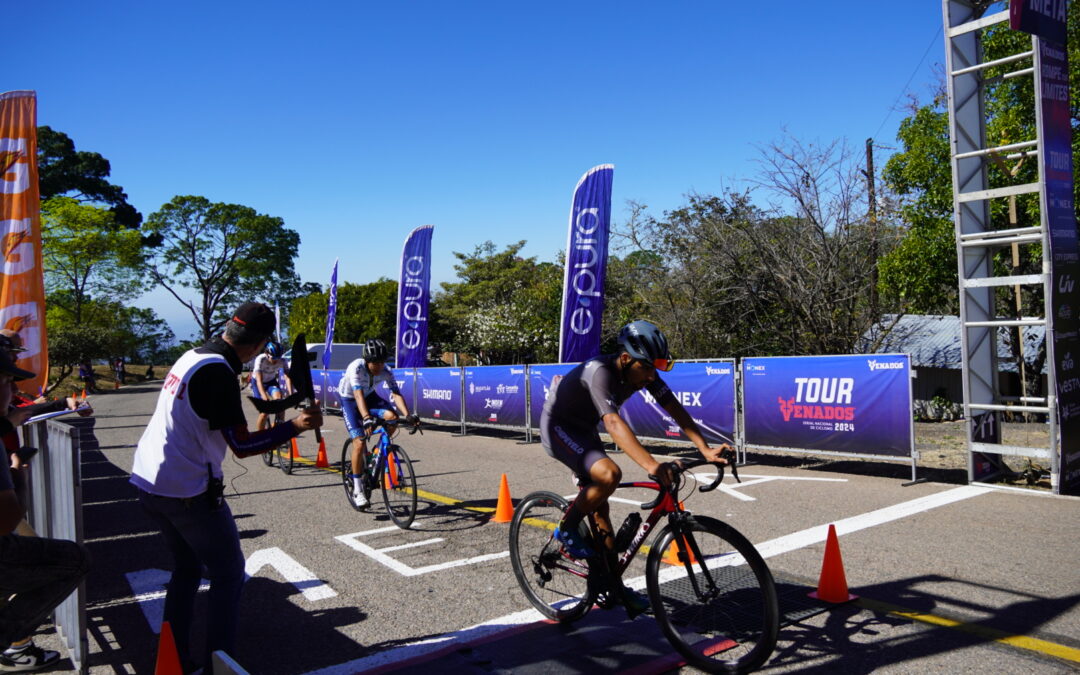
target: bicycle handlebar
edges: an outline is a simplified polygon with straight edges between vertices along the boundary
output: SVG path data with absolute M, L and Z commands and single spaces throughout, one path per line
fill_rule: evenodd
M 724 476 L 725 466 L 730 466 L 733 475 L 737 482 L 741 482 L 738 476 L 734 450 L 727 449 L 721 452 L 721 458 L 729 461 L 728 465 L 704 459 L 693 460 L 687 463 L 673 462 L 668 463 L 673 473 L 673 480 L 668 487 L 664 488 L 658 477 L 650 474 L 649 478 L 661 485 L 655 500 L 640 505 L 643 510 L 649 510 L 655 508 L 661 501 L 666 493 L 672 494 L 673 499 L 677 499 L 677 492 L 681 484 L 681 474 L 704 465 L 714 465 L 717 469 L 717 477 L 708 485 L 699 487 L 699 491 L 703 493 L 716 489 L 720 484 Z

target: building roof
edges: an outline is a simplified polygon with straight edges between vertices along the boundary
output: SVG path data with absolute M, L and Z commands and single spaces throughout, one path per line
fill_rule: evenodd
M 959 316 L 941 315 L 884 315 L 881 321 L 865 333 L 860 339 L 854 350 L 858 353 L 905 353 L 910 355 L 912 367 L 931 367 L 960 370 L 961 366 L 961 325 Z M 1016 372 L 1017 368 L 1012 352 L 1012 346 L 1017 329 L 1000 327 L 998 331 L 998 355 L 999 371 Z M 1024 338 L 1023 351 L 1025 361 L 1030 365 L 1034 364 L 1044 341 L 1045 326 L 1028 326 L 1023 329 Z M 1045 356 L 1042 372 L 1046 373 Z

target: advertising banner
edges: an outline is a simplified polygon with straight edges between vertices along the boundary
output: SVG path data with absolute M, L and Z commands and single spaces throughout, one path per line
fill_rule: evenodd
M 26 351 L 19 355 L 17 366 L 35 373 L 37 377 L 17 383 L 21 390 L 36 397 L 47 382 L 48 368 L 40 221 L 39 189 L 36 159 L 37 145 L 36 94 L 32 91 L 13 91 L 0 94 L 0 237 L 4 268 L 0 272 L 0 327 L 18 332 Z
M 733 362 L 689 363 L 677 362 L 672 371 L 662 374 L 662 378 L 697 424 L 709 444 L 734 443 L 736 429 L 735 366 Z M 638 436 L 674 440 L 688 440 L 677 423 L 644 389 L 629 398 L 621 407 L 620 414 Z
M 406 403 L 410 406 L 410 413 L 415 406 L 413 394 L 415 375 L 415 369 L 411 368 L 392 368 L 394 378 L 400 392 L 405 399 Z M 376 386 L 376 393 L 390 403 L 396 411 L 398 407 L 392 397 L 389 386 L 384 382 L 379 382 Z
M 420 368 L 415 370 L 416 384 L 416 413 L 423 418 L 461 422 L 461 406 L 462 368 L 453 367 L 449 368 Z
M 910 456 L 912 449 L 912 406 L 910 388 L 910 364 L 908 355 L 842 355 L 831 356 L 746 358 L 742 361 L 745 441 L 748 446 L 788 448 L 902 457 Z
M 405 241 L 402 254 L 397 311 L 396 365 L 417 368 L 425 366 L 427 359 L 429 295 L 431 255 L 431 239 L 434 226 L 429 225 L 415 228 Z
M 465 368 L 465 423 L 470 424 L 495 424 L 501 426 L 524 427 L 526 423 L 526 390 L 525 365 L 518 366 L 485 366 Z
M 553 378 L 563 376 L 578 364 L 573 363 L 565 364 L 552 364 L 532 365 L 528 366 L 530 422 L 532 428 L 539 428 L 539 422 L 545 400 L 550 388 Z
M 335 330 L 337 303 L 337 283 L 338 259 L 335 259 L 330 282 L 327 319 L 324 350 L 322 357 L 322 367 L 326 369 L 330 368 L 333 339 Z
M 601 322 L 604 306 L 604 286 L 608 249 L 608 233 L 610 221 L 613 164 L 603 164 L 590 169 L 580 180 L 575 189 L 570 213 L 560 330 L 559 362 L 580 362 L 596 356 L 600 353 Z
M 1062 45 L 1066 44 L 1067 36 L 1066 20 L 1067 16 L 1067 2 L 1063 0 L 1010 0 L 1009 4 L 1010 20 L 1010 28 L 1033 34 Z

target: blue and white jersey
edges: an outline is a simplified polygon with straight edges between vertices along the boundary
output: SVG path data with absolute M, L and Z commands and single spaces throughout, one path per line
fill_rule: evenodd
M 338 385 L 338 394 L 344 399 L 352 399 L 354 391 L 361 390 L 362 396 L 366 397 L 376 391 L 376 387 L 379 382 L 385 382 L 392 394 L 401 394 L 390 367 L 384 367 L 383 371 L 377 375 L 373 375 L 366 369 L 366 361 L 361 357 L 351 362 L 346 368 Z

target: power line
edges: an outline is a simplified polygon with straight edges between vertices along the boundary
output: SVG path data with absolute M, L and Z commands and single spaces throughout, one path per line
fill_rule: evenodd
M 943 25 L 939 24 L 937 30 L 924 51 L 922 56 L 898 95 L 891 106 L 885 117 L 872 137 L 875 139 L 894 112 L 899 101 L 904 95 L 915 76 L 919 71 L 925 61 L 928 54 L 937 42 L 938 38 L 942 35 Z

